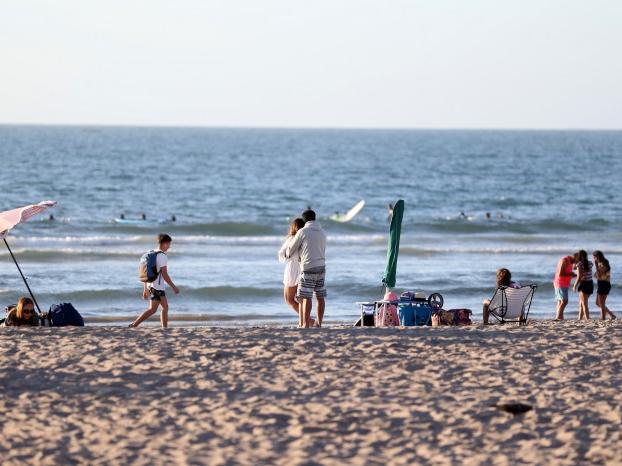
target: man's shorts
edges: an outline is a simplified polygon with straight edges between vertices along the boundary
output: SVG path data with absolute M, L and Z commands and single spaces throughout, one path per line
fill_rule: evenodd
M 296 296 L 299 299 L 312 299 L 315 292 L 316 297 L 323 298 L 327 296 L 325 285 L 325 271 L 324 267 L 319 269 L 314 269 L 306 271 L 301 271 Z
M 151 287 L 149 288 L 150 296 L 150 300 L 155 301 L 161 301 L 161 298 L 166 296 L 164 291 L 155 289 Z
M 569 288 L 567 287 L 557 288 L 556 286 L 555 291 L 555 296 L 557 301 L 568 301 L 569 292 Z

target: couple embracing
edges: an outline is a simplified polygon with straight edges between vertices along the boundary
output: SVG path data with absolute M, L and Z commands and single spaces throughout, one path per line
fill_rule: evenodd
M 279 260 L 286 263 L 284 278 L 284 296 L 286 303 L 290 305 L 299 316 L 299 327 L 307 328 L 313 326 L 320 327 L 323 319 L 326 293 L 325 282 L 325 262 L 326 234 L 316 220 L 316 213 L 309 209 L 302 213 L 301 218 L 294 219 L 290 226 L 288 235 L 279 252 Z M 316 319 L 311 319 L 312 301 L 314 293 L 317 301 Z

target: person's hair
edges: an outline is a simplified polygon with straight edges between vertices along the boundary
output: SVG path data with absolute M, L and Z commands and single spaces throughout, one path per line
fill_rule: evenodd
M 609 262 L 605 257 L 601 250 L 597 250 L 593 252 L 593 256 L 597 265 L 598 268 L 605 269 L 603 270 L 607 272 L 611 271 Z
M 26 305 L 31 305 L 35 306 L 33 300 L 27 297 L 20 297 L 16 306 L 16 318 L 21 321 L 25 320 L 23 314 L 23 310 Z M 32 314 L 31 317 L 32 319 Z
M 303 221 L 305 222 L 314 221 L 316 220 L 316 214 L 313 210 L 309 209 L 303 212 L 301 216 Z
M 305 221 L 301 218 L 295 218 L 291 223 L 289 227 L 288 234 L 288 236 L 294 236 L 300 229 L 304 227 Z
M 162 233 L 158 235 L 158 244 L 169 243 L 173 242 L 172 241 L 172 238 L 168 234 Z
M 496 275 L 496 280 L 497 288 L 504 286 L 506 287 L 510 286 L 511 280 L 511 273 L 509 269 L 505 268 L 501 268 L 497 270 Z
M 581 250 L 574 254 L 574 262 L 578 264 L 580 262 L 584 270 L 587 270 L 589 267 L 589 263 L 587 255 L 587 253 L 585 250 Z

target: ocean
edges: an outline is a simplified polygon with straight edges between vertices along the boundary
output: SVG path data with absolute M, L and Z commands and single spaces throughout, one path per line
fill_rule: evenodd
M 622 311 L 620 279 L 622 275 L 622 131 L 525 131 L 238 129 L 28 126 L 0 126 L 0 211 L 49 199 L 58 201 L 53 221 L 45 214 L 15 228 L 7 238 L 42 308 L 61 302 L 72 302 L 90 324 L 127 324 L 145 308 L 137 273 L 140 255 L 154 246 L 158 232 L 168 232 L 174 239 L 169 255 L 169 271 L 182 293 L 169 299 L 171 325 L 216 325 L 296 324 L 296 316 L 282 301 L 283 266 L 276 257 L 291 218 L 311 205 L 328 235 L 326 323 L 353 323 L 359 311 L 356 303 L 381 297 L 388 233 L 387 204 L 404 198 L 405 206 L 396 289 L 442 293 L 446 308 L 471 308 L 481 319 L 481 304 L 494 290 L 496 268 L 508 267 L 518 282 L 537 284 L 531 317 L 553 318 L 555 308 L 552 279 L 558 259 L 579 249 L 602 250 L 611 262 L 613 287 L 608 302 L 613 312 Z M 26 290 L 4 245 L 0 245 L 0 305 L 14 303 Z M 351 223 L 339 224 L 327 218 L 336 211 L 345 212 L 362 198 L 367 205 Z M 571 294 L 567 317 L 577 316 L 577 294 Z M 112 222 L 116 218 L 138 219 L 144 212 L 147 221 L 124 224 Z M 591 297 L 591 318 L 600 315 Z

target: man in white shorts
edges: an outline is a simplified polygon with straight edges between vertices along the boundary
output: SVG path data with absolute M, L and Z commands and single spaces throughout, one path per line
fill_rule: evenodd
M 321 326 L 324 314 L 326 293 L 325 282 L 325 264 L 326 234 L 316 220 L 316 213 L 309 209 L 302 213 L 302 218 L 305 222 L 305 226 L 299 230 L 285 254 L 288 258 L 298 250 L 300 258 L 300 275 L 297 293 L 297 297 L 300 306 L 299 317 L 299 327 L 309 328 L 311 324 L 311 318 L 312 300 L 315 293 L 317 304 L 317 313 L 316 326 Z

